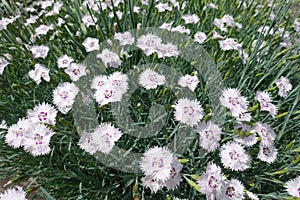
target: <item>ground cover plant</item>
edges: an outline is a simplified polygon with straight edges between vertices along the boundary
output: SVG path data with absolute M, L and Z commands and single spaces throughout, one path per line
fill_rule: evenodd
M 234 199 L 300 199 L 300 145 L 299 130 L 300 106 L 299 102 L 300 56 L 300 28 L 299 1 L 221 0 L 186 1 L 172 0 L 161 1 L 149 0 L 85 0 L 9 1 L 1 0 L 0 5 L 0 160 L 0 175 L 5 190 L 0 195 L 0 199 L 156 199 Z

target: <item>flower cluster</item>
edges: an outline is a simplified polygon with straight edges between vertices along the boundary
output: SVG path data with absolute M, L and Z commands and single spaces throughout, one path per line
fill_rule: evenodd
M 36 106 L 31 110 L 28 111 L 27 118 L 23 119 L 19 119 L 18 123 L 11 125 L 8 129 L 7 133 L 5 136 L 5 140 L 7 144 L 15 148 L 22 147 L 27 151 L 34 156 L 38 156 L 48 154 L 51 150 L 49 145 L 51 137 L 55 134 L 47 125 L 55 125 L 57 111 L 51 104 L 43 103 Z
M 240 200 L 245 198 L 245 188 L 243 184 L 238 180 L 236 179 L 232 179 L 228 180 L 223 174 L 220 167 L 213 163 L 208 163 L 207 167 L 206 168 L 206 172 L 203 174 L 201 176 L 197 183 L 201 189 L 201 193 L 205 194 L 207 199 L 230 200 Z M 257 196 L 252 193 L 248 192 L 246 192 L 247 196 L 252 199 L 257 199 Z
M 122 132 L 118 129 L 114 127 L 111 123 L 102 123 L 91 133 L 86 133 L 86 132 L 82 134 L 79 142 L 78 143 L 79 146 L 83 149 L 91 154 L 93 154 L 97 152 L 97 151 L 101 151 L 102 153 L 107 154 L 112 150 L 115 144 L 120 138 L 122 136 Z
M 142 178 L 142 182 L 145 187 L 150 188 L 152 192 L 156 192 L 165 186 L 168 190 L 172 190 L 178 187 L 182 179 L 180 173 L 182 169 L 182 166 L 179 161 L 169 149 L 165 148 L 158 147 L 154 147 L 147 150 L 143 155 L 140 165 L 141 170 L 143 171 L 145 176 Z
M 256 94 L 256 97 L 255 97 L 258 102 L 259 100 L 261 110 L 263 111 L 267 111 L 272 115 L 270 116 L 275 117 L 277 114 L 277 110 L 276 106 L 272 103 L 272 101 L 271 97 L 269 93 L 265 92 L 258 91 Z
M 122 74 L 121 72 L 114 72 L 114 73 L 108 76 L 101 75 L 94 78 L 91 85 L 91 88 L 96 89 L 96 91 L 94 95 L 94 97 L 100 106 L 102 106 L 111 102 L 114 102 L 121 101 L 122 97 L 123 94 L 127 92 L 128 86 L 128 78 L 126 74 Z

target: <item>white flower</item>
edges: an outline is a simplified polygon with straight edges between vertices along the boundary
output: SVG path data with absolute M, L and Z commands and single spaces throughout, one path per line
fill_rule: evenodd
M 268 146 L 264 145 L 261 143 L 260 142 L 260 147 L 258 156 L 257 158 L 261 160 L 270 164 L 274 162 L 277 156 L 278 152 L 276 148 L 272 145 Z
M 279 89 L 279 96 L 284 97 L 286 97 L 289 91 L 292 90 L 292 86 L 289 80 L 290 79 L 288 79 L 285 77 L 281 76 L 281 78 L 277 80 L 275 80 L 275 82 L 277 86 Z
M 219 32 L 214 31 L 212 37 L 212 39 L 224 39 L 224 37 L 218 33 Z
M 35 29 L 35 36 L 41 35 L 45 35 L 47 34 L 49 30 L 53 30 L 54 29 L 52 24 L 48 26 L 47 25 L 43 25 L 43 24 L 41 25 Z
M 26 20 L 25 26 L 29 26 L 27 25 L 31 24 L 35 23 L 38 18 L 39 20 L 39 16 L 35 15 L 34 16 L 30 16 L 30 18 L 26 19 Z
M 108 77 L 108 81 L 111 82 L 112 86 L 113 86 L 115 91 L 121 94 L 123 94 L 127 91 L 128 87 L 128 78 L 126 74 L 122 74 L 121 72 L 115 72 Z
M 196 125 L 203 117 L 203 110 L 201 106 L 197 100 L 191 100 L 184 98 L 183 99 L 179 99 L 176 105 L 175 106 L 175 113 L 174 111 L 175 118 L 176 120 L 188 125 Z
M 106 66 L 104 67 L 109 67 L 109 66 L 114 68 L 118 68 L 121 64 L 121 61 L 118 55 L 114 52 L 108 49 L 103 49 L 102 53 L 97 55 L 97 58 L 100 58 L 104 64 Z
M 173 158 L 171 165 L 170 177 L 165 181 L 163 183 L 164 186 L 167 187 L 168 190 L 172 190 L 176 189 L 179 185 L 180 182 L 182 181 L 181 174 L 180 175 L 183 166 L 182 166 L 177 158 Z
M 227 32 L 228 31 L 226 27 L 225 28 L 225 24 L 221 19 L 215 18 L 213 24 L 217 27 L 222 31 Z
M 34 156 L 44 155 L 50 153 L 51 150 L 49 146 L 50 140 L 50 139 L 54 134 L 55 133 L 43 124 L 37 123 L 35 123 L 31 125 L 31 126 L 28 130 L 25 136 L 24 145 L 24 149 L 30 153 Z
M 25 135 L 31 124 L 31 123 L 28 119 L 24 119 L 22 118 L 16 123 L 18 124 L 13 124 L 13 125 L 9 127 L 7 134 L 5 136 L 5 142 L 9 145 L 15 148 L 17 148 L 23 145 L 24 143 L 24 141 Z
M 136 46 L 138 47 L 148 56 L 155 52 L 161 44 L 162 43 L 161 38 L 157 36 L 150 33 L 143 35 L 139 38 L 138 38 Z
M 199 21 L 200 20 L 198 16 L 194 14 L 193 15 L 189 14 L 187 14 L 183 16 L 182 17 L 183 20 L 184 18 L 185 24 L 197 24 Z
M 57 87 L 53 92 L 53 103 L 57 106 L 58 110 L 64 114 L 65 114 L 71 109 L 74 102 L 74 100 L 76 96 L 79 91 L 78 87 L 73 83 L 63 82 L 65 83 L 60 83 Z
M 123 16 L 123 12 L 122 12 L 118 10 L 117 9 L 116 14 L 117 18 L 120 20 L 121 20 Z M 115 16 L 114 12 L 110 12 L 108 16 L 111 18 L 113 18 Z
M 68 68 L 70 65 L 74 60 L 73 58 L 66 55 L 63 55 L 59 57 L 57 61 L 57 64 L 59 68 Z
M 163 12 L 167 10 L 168 11 L 172 11 L 172 9 L 168 4 L 159 2 L 155 7 L 158 9 L 158 12 Z
M 48 7 L 52 6 L 53 2 L 52 0 L 47 0 L 49 1 L 45 0 L 47 1 L 40 1 L 40 5 L 43 10 L 44 10 Z
M 151 175 L 153 179 L 155 179 L 158 181 L 165 181 L 171 177 L 170 171 L 172 170 L 172 166 L 171 166 L 174 156 L 172 152 L 168 149 L 164 147 L 163 148 L 159 147 L 154 147 L 149 149 L 148 149 L 143 155 L 142 159 L 140 163 L 140 166 L 145 175 Z
M 91 15 L 85 15 L 82 17 L 82 21 L 87 27 L 91 26 L 95 26 L 96 21 L 97 23 L 97 18 L 95 16 Z
M 220 158 L 221 156 L 221 161 L 224 166 L 224 167 L 229 168 L 235 171 L 243 171 L 251 166 L 251 158 L 250 156 L 241 145 L 235 142 L 230 142 L 225 144 L 221 147 Z
M 196 87 L 199 82 L 199 80 L 197 76 L 196 75 L 192 76 L 187 74 L 179 78 L 178 82 L 178 86 L 179 85 L 182 87 L 187 87 L 192 91 L 194 91 Z
M 58 20 L 57 24 L 59 27 L 63 24 L 65 24 L 65 20 L 61 18 L 58 18 Z
M 287 192 L 288 192 L 288 194 L 294 197 L 300 197 L 300 176 L 299 176 L 294 179 L 292 179 L 287 182 L 286 183 L 285 187 Z
M 130 32 L 126 32 L 122 33 L 115 33 L 114 39 L 119 40 L 121 46 L 130 45 L 134 44 L 135 40 L 134 38 Z
M 122 132 L 118 129 L 113 126 L 112 124 L 108 123 L 102 123 L 102 124 L 98 126 L 92 134 L 93 144 L 97 147 L 95 148 L 105 154 L 107 154 L 111 151 L 114 146 L 116 141 L 118 141 L 121 136 L 122 136 Z
M 12 19 L 6 18 L 2 18 L 0 21 L 0 30 L 6 30 L 7 29 L 7 25 L 11 24 L 13 21 Z
M 97 148 L 96 144 L 94 144 L 92 136 L 92 134 L 87 132 L 83 132 L 81 135 L 81 136 L 78 143 L 79 147 L 89 153 L 92 154 L 96 153 L 97 149 Z
M 32 121 L 33 122 L 39 122 L 48 124 L 53 125 L 55 125 L 57 111 L 54 107 L 47 103 L 43 102 L 43 103 L 37 105 L 33 108 L 34 109 L 28 110 L 27 115 L 28 119 Z
M 50 80 L 49 71 L 51 70 L 47 68 L 43 65 L 41 64 L 35 64 L 35 68 L 34 70 L 30 70 L 29 73 L 29 77 L 35 81 L 37 85 L 38 84 L 41 82 L 41 78 L 42 78 L 46 81 L 49 82 Z
M 86 76 L 86 66 L 84 64 L 72 63 L 71 63 L 69 67 L 65 69 L 65 73 L 66 73 L 71 77 L 69 78 L 73 81 L 78 81 L 80 77 L 84 76 L 85 74 Z
M 231 179 L 231 180 L 223 182 L 221 193 L 220 197 L 217 199 L 224 200 L 241 200 L 245 198 L 244 195 L 244 187 L 242 183 L 239 180 L 235 179 Z
M 56 2 L 53 6 L 53 13 L 55 14 L 59 14 L 60 11 L 63 6 L 63 3 L 59 2 Z
M 251 117 L 252 118 L 250 113 L 241 113 L 239 114 L 237 115 L 239 116 L 235 116 L 236 119 L 238 123 L 240 123 L 244 121 L 249 122 L 251 121 Z
M 164 186 L 163 185 L 162 182 L 157 180 L 157 178 L 154 178 L 154 175 L 147 175 L 141 178 L 142 184 L 145 187 L 150 189 L 151 191 L 151 192 L 155 193 L 160 189 Z
M 242 48 L 242 45 L 237 42 L 237 39 L 232 38 L 228 38 L 224 40 L 221 40 L 219 41 L 220 47 L 223 51 L 232 50 L 238 50 Z
M 217 9 L 218 9 L 218 6 L 217 5 L 213 3 L 209 3 L 207 6 L 208 8 Z
M 90 52 L 95 50 L 99 50 L 100 46 L 99 45 L 99 39 L 88 37 L 84 40 L 84 42 L 82 43 L 85 48 L 86 52 Z
M 94 78 L 91 84 L 91 88 L 94 89 L 98 90 L 99 89 L 105 84 L 108 83 L 108 79 L 107 76 L 103 75 L 101 75 L 94 77 Z
M 26 12 L 32 13 L 36 11 L 37 10 L 33 7 L 27 7 L 25 8 L 24 8 Z
M 5 68 L 9 63 L 4 57 L 0 57 L 0 75 L 2 75 Z
M 165 22 L 158 28 L 164 29 L 170 31 L 171 31 L 172 27 L 172 25 L 174 22 L 167 23 Z
M 247 136 L 238 135 L 234 135 L 234 141 L 235 141 L 247 147 L 250 147 L 256 144 L 257 140 L 256 133 L 252 133 L 251 135 Z M 241 124 L 236 126 L 235 126 L 234 130 L 238 130 L 243 133 L 245 133 L 251 131 L 251 132 L 253 131 L 252 127 L 247 125 Z
M 189 35 L 191 31 L 189 30 L 191 29 L 188 29 L 181 25 L 179 25 L 171 29 L 172 32 L 176 32 L 185 33 L 188 35 Z
M 194 37 L 194 41 L 195 41 L 201 44 L 207 39 L 207 35 L 205 33 L 201 32 L 196 32 L 198 33 L 195 33 Z
M 271 127 L 269 125 L 261 123 L 262 122 L 257 122 L 255 127 L 255 131 L 257 132 L 261 139 L 261 144 L 264 145 L 268 146 L 272 145 L 275 139 L 276 134 L 275 133 Z
M 244 97 L 240 94 L 239 90 L 235 89 L 228 88 L 228 89 L 223 90 L 222 97 L 221 95 L 220 100 L 221 104 L 229 109 L 234 117 L 238 117 L 239 115 L 239 114 L 247 112 L 248 102 L 245 97 Z
M 297 18 L 294 20 L 294 27 L 295 31 L 299 33 L 300 31 L 300 23 Z
M 242 24 L 238 23 L 236 23 L 233 17 L 227 14 L 225 15 L 221 18 L 221 21 L 227 25 L 228 26 L 232 27 L 236 27 L 240 29 L 241 27 L 242 29 Z
M 251 192 L 246 190 L 246 195 L 252 200 L 258 200 L 260 199 L 256 196 L 258 195 L 255 195 L 255 194 Z
M 35 45 L 31 47 L 30 50 L 32 53 L 34 58 L 41 58 L 45 59 L 48 54 L 49 50 L 49 47 L 44 45 L 39 45 L 41 46 Z
M 115 84 L 114 86 L 111 82 L 107 82 L 96 91 L 94 97 L 100 106 L 106 105 L 107 104 L 111 102 L 116 102 L 121 101 L 122 97 L 122 93 L 116 89 Z
M 166 79 L 164 75 L 160 75 L 160 74 L 150 69 L 145 69 L 140 75 L 138 81 L 140 85 L 144 87 L 144 88 L 148 90 L 150 89 L 154 89 L 158 87 L 160 85 L 164 85 L 166 81 Z
M 177 56 L 179 55 L 179 51 L 177 46 L 170 43 L 166 43 L 168 44 L 162 44 L 156 47 L 156 51 L 158 56 L 158 58 L 163 58 L 168 57 Z
M 277 109 L 275 105 L 271 103 L 272 101 L 272 99 L 269 93 L 268 92 L 264 92 L 258 91 L 256 94 L 256 95 L 255 99 L 259 101 L 261 110 L 264 111 L 268 111 L 274 118 L 277 113 Z
M 12 189 L 8 189 L 3 192 L 5 193 L 1 193 L 0 196 L 0 200 L 27 200 L 26 196 L 26 192 L 24 192 L 22 188 L 17 186 L 18 187 L 16 187 Z
M 206 168 L 206 172 L 200 176 L 200 178 L 197 182 L 197 183 L 201 189 L 201 193 L 206 195 L 206 198 L 209 199 L 215 199 L 220 195 L 222 183 L 225 179 L 225 178 L 221 171 L 221 168 L 213 163 L 208 163 L 207 167 Z
M 199 125 L 198 130 L 198 132 L 200 136 L 199 145 L 204 149 L 211 152 L 212 151 L 216 150 L 219 146 L 220 145 L 219 142 L 221 138 L 221 128 L 215 124 L 210 121 L 208 122 L 203 122 Z

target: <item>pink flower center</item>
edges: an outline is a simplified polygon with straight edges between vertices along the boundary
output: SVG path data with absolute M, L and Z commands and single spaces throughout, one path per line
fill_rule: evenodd
M 267 137 L 268 137 L 268 133 L 266 129 L 265 128 L 261 128 L 261 131 L 260 131 L 262 135 L 262 136 Z
M 226 195 L 230 197 L 236 196 L 235 195 L 235 191 L 234 187 L 228 187 L 226 190 Z
M 40 76 L 43 77 L 47 76 L 46 75 L 46 72 L 41 72 Z
M 119 86 L 121 83 L 121 81 L 119 80 L 113 80 L 112 82 L 113 86 Z
M 237 97 L 231 98 L 233 97 L 229 97 L 229 103 L 233 105 L 234 106 L 236 106 L 240 104 L 239 99 Z
M 40 112 L 38 116 L 39 121 L 43 121 L 47 120 L 47 112 Z
M 38 51 L 37 52 L 41 54 L 42 54 L 46 51 L 44 49 L 40 48 L 36 50 Z
M 36 145 L 42 144 L 43 142 L 42 143 L 43 138 L 44 137 L 39 134 L 36 134 L 34 138 Z
M 261 104 L 262 107 L 267 108 L 269 107 L 269 103 L 265 101 L 262 101 Z
M 78 69 L 73 69 L 73 71 L 71 71 L 75 74 L 73 75 L 79 75 L 80 73 L 80 69 L 76 68 Z
M 103 86 L 104 84 L 104 82 L 103 81 L 99 81 L 98 84 L 98 86 Z
M 187 78 L 186 83 L 188 84 L 192 84 L 193 80 L 191 78 Z
M 239 154 L 234 150 L 234 151 L 229 152 L 229 155 L 232 160 L 237 160 L 239 158 Z
M 191 106 L 186 106 L 183 108 L 184 114 L 187 114 L 191 116 L 191 114 L 192 116 L 195 111 L 193 107 Z
M 60 93 L 60 97 L 63 99 L 69 98 L 68 97 L 68 91 L 62 91 L 64 92 Z
M 62 61 L 62 64 L 66 65 L 67 63 L 68 65 L 68 59 L 67 61 L 66 59 Z
M 112 136 L 111 134 L 107 133 L 105 133 L 103 137 L 104 137 L 105 144 L 106 143 L 110 143 Z
M 212 130 L 205 130 L 205 135 L 206 139 L 213 140 L 214 139 L 214 135 L 213 137 L 214 133 Z
M 23 128 L 18 128 L 20 129 L 16 131 L 16 137 L 20 137 L 18 136 L 23 137 Z
M 94 41 L 93 43 L 92 41 L 90 44 L 90 47 L 94 47 L 95 45 Z
M 285 88 L 284 84 L 280 83 L 278 86 L 280 90 L 285 90 Z
M 170 171 L 170 178 L 175 178 L 175 177 L 177 173 L 176 174 L 176 170 L 173 166 L 172 169 Z
M 269 156 L 270 152 L 270 149 L 268 147 L 264 147 L 263 150 L 263 154 L 267 156 Z
M 211 176 L 208 182 L 208 184 L 210 187 L 211 188 L 215 189 L 217 187 L 218 179 L 216 177 L 212 176 Z
M 157 80 L 157 76 L 154 74 L 150 74 L 148 77 L 151 82 L 156 82 Z
M 104 94 L 105 98 L 107 98 L 107 99 L 112 97 L 113 93 L 112 90 L 106 90 Z
M 153 160 L 152 165 L 152 167 L 156 167 L 161 168 L 164 166 L 164 162 L 163 158 L 156 158 L 156 156 Z

